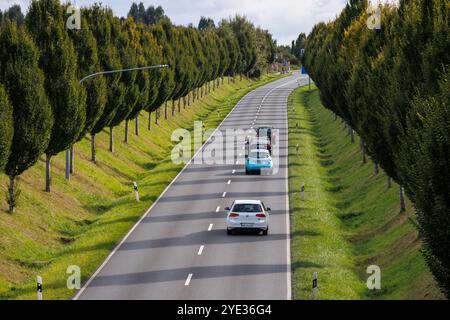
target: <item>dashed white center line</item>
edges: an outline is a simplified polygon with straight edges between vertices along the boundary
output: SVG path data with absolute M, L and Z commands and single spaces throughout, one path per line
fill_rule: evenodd
M 216 209 L 216 212 L 219 212 L 220 211 L 220 207 L 219 205 Z
M 226 198 L 225 197 L 227 193 L 225 192 L 223 192 L 222 197 L 222 198 Z
M 234 170 L 233 169 L 232 174 L 235 174 L 236 170 Z
M 208 228 L 208 231 L 211 231 L 213 227 L 213 224 L 211 223 Z
M 204 245 L 201 245 L 198 251 L 198 252 L 199 257 L 202 253 L 204 248 Z
M 240 164 L 239 163 L 239 161 L 236 161 L 236 165 Z
M 187 278 L 185 282 L 185 286 L 189 286 L 191 279 L 193 275 L 194 274 L 190 273 Z
M 230 185 L 231 184 L 231 180 L 228 180 L 227 185 Z

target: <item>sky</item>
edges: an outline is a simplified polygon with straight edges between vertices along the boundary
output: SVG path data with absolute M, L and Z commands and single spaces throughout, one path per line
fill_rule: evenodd
M 279 44 L 290 45 L 291 41 L 297 38 L 298 34 L 302 32 L 308 34 L 316 23 L 333 19 L 345 6 L 346 0 L 141 0 L 146 7 L 150 5 L 162 6 L 166 14 L 174 24 L 186 25 L 190 23 L 197 25 L 201 16 L 211 17 L 217 22 L 223 18 L 227 18 L 237 14 L 244 15 L 257 26 L 269 30 Z M 116 16 L 126 16 L 133 0 L 75 0 L 71 1 L 78 6 L 85 6 L 96 2 L 100 2 L 112 8 Z M 0 10 L 4 10 L 14 4 L 20 4 L 23 12 L 27 10 L 30 0 L 0 0 Z

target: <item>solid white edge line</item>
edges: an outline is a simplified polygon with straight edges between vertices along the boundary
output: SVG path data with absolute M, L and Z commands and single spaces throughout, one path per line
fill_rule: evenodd
M 188 276 L 186 280 L 184 285 L 186 286 L 190 286 L 189 285 L 193 275 L 191 272 L 189 275 L 188 273 Z
M 107 257 L 103 262 L 97 269 L 89 278 L 85 283 L 81 289 L 76 293 L 72 300 L 77 300 L 93 280 L 101 271 L 121 246 L 128 238 L 131 234 L 137 227 L 148 215 L 152 209 L 159 201 L 178 178 L 192 162 L 197 155 L 203 150 L 206 145 L 223 124 L 229 117 L 237 107 L 241 104 L 242 100 L 255 90 L 269 84 L 273 83 L 273 82 L 269 82 L 249 92 L 243 96 L 222 121 L 216 128 L 214 131 L 181 170 L 177 175 L 169 184 L 152 204 L 150 207 L 122 239 L 119 243 Z M 291 81 L 279 86 L 281 87 L 293 81 Z M 275 80 L 275 82 L 282 80 L 287 78 L 281 78 L 283 79 Z

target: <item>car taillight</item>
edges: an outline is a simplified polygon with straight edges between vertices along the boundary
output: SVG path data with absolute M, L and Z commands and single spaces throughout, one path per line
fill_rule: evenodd
M 240 215 L 237 213 L 230 213 L 229 217 L 237 217 Z
M 266 215 L 263 213 L 259 213 L 255 215 L 257 216 L 255 217 L 262 218 L 266 218 Z

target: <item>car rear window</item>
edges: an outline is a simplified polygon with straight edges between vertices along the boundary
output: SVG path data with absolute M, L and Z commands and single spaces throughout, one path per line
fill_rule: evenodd
M 260 205 L 258 204 L 236 204 L 233 208 L 232 212 L 262 212 L 262 209 Z
M 265 159 L 269 158 L 269 153 L 267 152 L 258 152 L 254 151 L 250 153 L 250 158 L 260 158 Z

